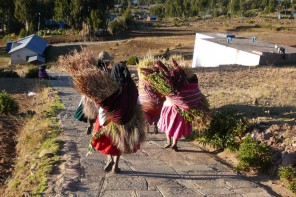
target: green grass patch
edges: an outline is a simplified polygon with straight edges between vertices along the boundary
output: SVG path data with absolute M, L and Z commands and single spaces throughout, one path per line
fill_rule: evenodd
M 23 192 L 27 192 L 32 196 L 42 196 L 42 192 L 46 191 L 48 176 L 53 170 L 54 164 L 59 161 L 58 151 L 61 145 L 57 138 L 57 137 L 62 131 L 58 124 L 57 114 L 64 106 L 60 101 L 56 91 L 49 88 L 45 88 L 41 96 L 46 102 L 43 103 L 43 111 L 41 110 L 40 114 L 37 114 L 27 121 L 27 124 L 20 133 L 19 138 L 20 143 L 17 146 L 19 157 L 16 166 L 14 174 L 8 182 L 5 194 L 7 196 L 21 196 Z

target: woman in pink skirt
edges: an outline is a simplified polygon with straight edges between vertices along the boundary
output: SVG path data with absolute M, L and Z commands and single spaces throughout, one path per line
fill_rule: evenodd
M 171 147 L 173 150 L 178 151 L 177 143 L 179 139 L 183 136 L 187 136 L 191 135 L 192 131 L 192 127 L 191 123 L 185 120 L 180 114 L 177 110 L 188 110 L 193 107 L 195 108 L 197 103 L 200 98 L 201 94 L 198 87 L 198 79 L 195 73 L 189 80 L 188 78 L 189 85 L 182 88 L 176 93 L 173 95 L 167 95 L 164 103 L 162 108 L 160 118 L 157 125 L 160 130 L 166 134 L 167 141 L 163 148 L 167 148 Z
M 176 108 L 169 97 L 166 97 L 161 113 L 160 118 L 158 122 L 158 127 L 160 130 L 166 134 L 167 141 L 163 148 L 167 148 L 171 147 L 173 150 L 178 151 L 177 143 L 179 139 L 183 136 L 187 136 L 191 134 L 192 130 L 192 128 L 191 124 L 184 119 L 178 112 Z

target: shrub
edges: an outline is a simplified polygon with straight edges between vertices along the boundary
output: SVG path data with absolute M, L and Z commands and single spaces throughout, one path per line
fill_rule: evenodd
M 30 68 L 27 73 L 26 72 L 25 78 L 37 78 L 38 76 L 38 74 L 39 70 L 37 66 L 37 68 L 33 67 L 34 68 Z
M 281 167 L 279 170 L 279 178 L 283 181 L 287 180 L 288 181 L 290 182 L 291 181 L 295 178 L 295 174 L 294 170 L 291 166 L 287 166 L 285 167 Z
M 9 71 L 2 69 L 0 69 L 0 77 L 7 78 L 19 78 L 20 77 L 17 72 L 11 71 L 13 70 L 7 70 Z
M 110 22 L 108 26 L 111 33 L 112 34 L 114 35 L 119 33 L 124 30 L 124 28 L 122 24 L 116 20 L 115 20 L 111 22 Z
M 270 153 L 269 148 L 265 143 L 261 142 L 259 143 L 253 138 L 248 134 L 242 141 L 242 143 L 239 148 L 238 154 L 239 162 L 237 168 L 241 170 L 256 170 L 259 172 L 267 171 L 271 164 L 271 157 Z
M 247 126 L 245 122 L 241 119 L 237 117 L 239 116 L 234 112 L 232 111 L 221 111 L 215 113 L 212 121 L 208 129 L 205 130 L 199 137 L 198 135 L 197 141 L 198 141 L 205 145 L 205 144 L 209 144 L 215 148 L 220 149 L 228 148 L 229 150 L 233 151 L 238 149 L 239 147 L 239 142 L 236 138 L 240 136 L 245 132 Z
M 138 57 L 135 56 L 131 56 L 127 61 L 127 65 L 134 65 L 138 64 L 139 60 L 138 61 Z
M 293 179 L 292 182 L 291 181 L 288 187 L 295 195 L 296 193 L 296 179 Z
M 13 114 L 18 112 L 19 108 L 19 106 L 17 102 L 8 94 L 6 93 L 8 92 L 2 91 L 0 94 L 0 113 L 9 114 Z

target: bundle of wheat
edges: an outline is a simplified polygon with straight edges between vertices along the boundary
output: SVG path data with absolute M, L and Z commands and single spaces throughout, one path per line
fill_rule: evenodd
M 113 144 L 117 144 L 117 148 L 123 153 L 131 153 L 138 149 L 138 148 L 142 142 L 143 143 L 145 138 L 144 125 L 144 123 L 145 125 L 143 112 L 140 106 L 137 106 L 135 113 L 133 117 L 127 124 L 123 125 L 115 124 L 114 122 L 110 122 L 103 130 L 104 130 L 105 135 L 111 137 Z
M 100 103 L 105 99 L 108 97 L 117 90 L 119 86 L 118 85 L 114 80 L 110 78 L 110 76 L 103 71 L 99 69 L 88 69 L 81 71 L 74 76 L 73 79 L 74 87 L 81 93 L 85 95 L 92 100 L 97 102 Z
M 80 51 L 75 50 L 69 54 L 64 56 L 60 56 L 58 60 L 58 66 L 65 70 L 72 76 L 74 76 L 82 71 L 86 69 L 92 69 L 96 68 L 97 62 L 93 52 L 84 48 Z

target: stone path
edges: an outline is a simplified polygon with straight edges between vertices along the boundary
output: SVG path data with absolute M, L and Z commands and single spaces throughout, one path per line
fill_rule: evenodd
M 73 114 L 80 100 L 80 95 L 71 87 L 69 79 L 66 75 L 61 75 L 57 81 L 49 81 L 51 85 L 58 90 L 62 101 L 65 105 L 65 109 L 61 112 L 60 116 L 64 131 L 60 138 L 63 142 L 61 153 L 62 155 L 62 161 L 57 170 L 51 177 L 49 181 L 49 187 L 44 195 L 57 197 L 64 196 L 86 196 L 90 197 L 94 196 L 107 197 L 173 197 L 177 196 L 192 197 L 205 196 L 250 197 L 257 196 L 264 197 L 277 195 L 252 182 L 248 181 L 242 176 L 236 174 L 227 167 L 216 160 L 212 156 L 190 142 L 180 141 L 180 152 L 175 152 L 170 149 L 160 149 L 165 143 L 165 134 L 148 134 L 146 142 L 141 146 L 141 150 L 134 154 L 123 155 L 119 163 L 122 173 L 118 174 L 104 173 L 103 168 L 106 160 L 105 155 L 96 152 L 86 157 L 90 136 L 86 135 L 86 124 L 73 120 Z

